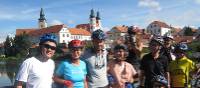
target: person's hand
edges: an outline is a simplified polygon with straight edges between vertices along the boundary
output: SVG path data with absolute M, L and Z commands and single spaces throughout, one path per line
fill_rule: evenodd
M 71 81 L 67 80 L 66 81 L 65 79 L 64 84 L 67 88 L 73 88 L 73 83 Z
M 167 88 L 171 88 L 171 85 L 168 85 Z
M 124 88 L 125 84 L 124 85 L 125 81 L 124 83 L 121 79 L 121 81 L 117 82 L 118 87 L 120 88 Z

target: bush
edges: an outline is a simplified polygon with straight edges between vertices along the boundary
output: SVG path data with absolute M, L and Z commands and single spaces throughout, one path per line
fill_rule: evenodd
M 196 52 L 200 52 L 200 41 L 194 41 L 188 45 L 191 49 L 191 51 Z

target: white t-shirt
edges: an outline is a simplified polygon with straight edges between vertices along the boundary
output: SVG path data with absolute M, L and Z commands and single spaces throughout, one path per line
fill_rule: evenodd
M 49 59 L 48 61 L 44 62 L 39 61 L 39 60 L 34 57 L 33 57 L 26 59 L 22 64 L 16 77 L 16 80 L 26 82 L 26 88 L 52 88 L 52 81 L 53 83 L 52 79 L 54 71 L 55 65 L 53 60 Z

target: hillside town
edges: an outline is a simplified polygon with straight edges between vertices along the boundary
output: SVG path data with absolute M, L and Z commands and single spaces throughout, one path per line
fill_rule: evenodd
M 0 45 L 0 61 L 2 57 L 2 64 L 6 64 L 6 69 L 10 69 L 14 66 L 20 66 L 17 73 L 16 71 L 11 74 L 11 82 L 21 88 L 24 80 L 25 80 L 28 87 L 34 85 L 34 86 L 41 85 L 37 88 L 47 87 L 52 88 L 60 88 L 59 84 L 68 88 L 186 88 L 184 87 L 191 88 L 190 84 L 195 88 L 200 87 L 197 83 L 193 85 L 190 81 L 199 81 L 200 79 L 195 79 L 195 76 L 200 73 L 200 67 L 196 65 L 200 60 L 199 58 L 191 58 L 186 54 L 194 55 L 198 49 L 194 52 L 188 50 L 190 49 L 188 45 L 200 41 L 200 28 L 195 28 L 187 26 L 180 28 L 159 20 L 155 20 L 148 24 L 145 28 L 135 25 L 125 25 L 121 24 L 117 25 L 113 25 L 111 29 L 107 30 L 102 26 L 104 23 L 101 17 L 100 12 L 93 9 L 90 10 L 90 14 L 84 18 L 89 18 L 87 23 L 78 24 L 74 27 L 70 27 L 66 24 L 49 25 L 45 13 L 45 11 L 42 7 L 38 16 L 38 27 L 30 28 L 17 28 L 16 31 L 15 37 L 8 36 L 5 42 Z M 27 36 L 29 42 L 15 42 L 17 41 L 26 40 L 26 37 L 20 37 L 23 35 Z M 38 78 L 41 77 L 40 81 L 34 80 L 35 74 L 39 74 Z M 30 46 L 26 45 L 21 43 L 27 43 L 31 44 Z M 35 81 L 32 85 L 30 79 Z M 4 72 L 0 74 L 5 76 Z M 22 46 L 26 49 L 21 49 Z M 8 63 L 9 60 L 13 63 Z M 61 49 L 61 52 L 57 49 Z M 195 75 L 191 73 L 195 73 Z
M 92 9 L 89 16 L 89 21 L 88 23 L 78 24 L 74 28 L 72 27 L 68 27 L 67 24 L 62 24 L 58 25 L 48 26 L 47 20 L 48 18 L 46 20 L 44 10 L 41 8 L 39 17 L 38 22 L 38 27 L 34 28 L 20 28 L 16 29 L 16 36 L 17 36 L 24 33 L 28 34 L 30 36 L 33 43 L 36 44 L 39 42 L 38 38 L 42 35 L 46 33 L 51 33 L 55 34 L 58 38 L 57 42 L 60 43 L 64 43 L 68 44 L 70 40 L 78 39 L 83 41 L 87 40 L 91 40 L 91 38 L 90 37 L 92 32 L 98 29 L 100 29 L 104 30 L 107 34 L 108 40 L 107 38 L 106 44 L 107 48 L 109 48 L 115 40 L 119 40 L 120 38 L 122 41 L 126 38 L 124 38 L 127 34 L 128 26 L 126 25 L 117 25 L 113 26 L 110 30 L 106 31 L 104 29 L 102 26 L 103 23 L 101 21 L 100 12 L 96 12 Z M 141 39 L 147 47 L 149 39 L 154 35 L 158 35 L 162 36 L 166 35 L 173 36 L 176 43 L 177 42 L 186 42 L 188 43 L 195 40 L 199 40 L 200 30 L 197 28 L 188 27 L 186 26 L 182 28 L 178 28 L 171 26 L 174 24 L 168 24 L 164 22 L 156 20 L 152 22 L 145 28 L 138 27 L 137 25 L 128 25 L 130 26 L 134 27 L 133 28 L 137 33 L 137 34 L 142 36 Z M 192 35 L 186 35 L 184 34 L 187 29 L 187 28 L 191 28 Z M 1 47 L 3 46 L 1 43 Z

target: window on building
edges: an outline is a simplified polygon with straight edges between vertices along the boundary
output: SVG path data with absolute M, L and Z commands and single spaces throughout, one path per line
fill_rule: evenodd
M 156 27 L 156 24 L 154 24 L 154 27 Z
M 63 43 L 65 43 L 65 40 L 63 40 Z
M 66 34 L 67 37 L 69 37 L 69 34 Z
M 63 37 L 65 37 L 65 34 L 63 34 Z

